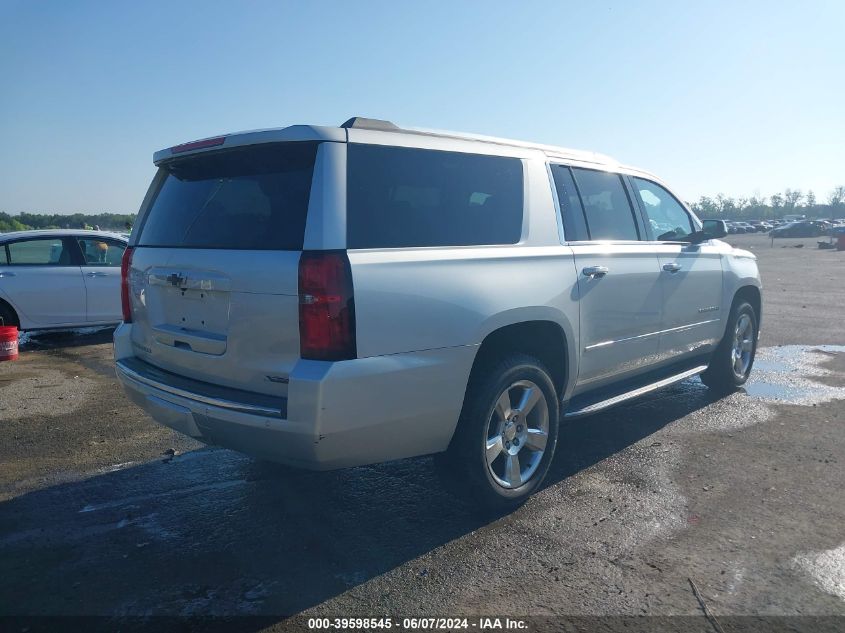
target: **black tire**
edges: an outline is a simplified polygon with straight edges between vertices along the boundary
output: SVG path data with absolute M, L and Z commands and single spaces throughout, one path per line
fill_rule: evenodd
M 9 326 L 19 326 L 19 321 L 17 316 L 13 309 L 4 301 L 0 300 L 0 323 Z
M 470 381 L 458 425 L 448 451 L 435 457 L 435 465 L 450 490 L 460 493 L 489 511 L 506 512 L 515 509 L 540 487 L 547 473 L 553 457 L 558 435 L 559 401 L 549 372 L 538 359 L 522 354 L 513 354 L 484 368 L 476 368 Z M 502 415 L 504 400 L 512 403 L 507 415 Z M 526 404 L 527 415 L 523 415 L 518 404 Z M 543 442 L 543 424 L 546 428 L 544 449 L 539 447 Z M 488 466 L 487 454 L 496 455 Z
M 732 391 L 746 382 L 750 374 L 756 353 L 758 338 L 758 323 L 757 316 L 753 308 L 748 302 L 740 300 L 733 305 L 724 337 L 712 355 L 708 369 L 700 375 L 703 384 L 719 392 L 728 392 Z M 737 328 L 741 321 L 750 323 L 750 335 L 743 335 L 742 339 L 751 344 L 746 361 L 744 351 L 739 361 L 735 351 L 738 332 Z

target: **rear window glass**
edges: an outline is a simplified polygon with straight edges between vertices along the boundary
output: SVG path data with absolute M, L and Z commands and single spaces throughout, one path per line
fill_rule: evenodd
M 55 266 L 73 264 L 71 253 L 66 247 L 64 240 L 60 238 L 42 238 L 30 240 L 14 242 L 7 245 L 8 253 L 8 260 L 10 265 L 51 265 Z
M 277 250 L 298 250 L 302 249 L 317 143 L 289 143 L 253 146 L 248 148 L 200 155 L 175 161 L 161 168 L 165 175 L 144 222 L 138 244 L 143 246 L 222 249 Z
M 380 248 L 507 244 L 517 243 L 521 236 L 523 216 L 523 173 L 520 159 L 417 149 L 351 144 L 348 148 L 347 214 L 347 244 L 349 248 Z

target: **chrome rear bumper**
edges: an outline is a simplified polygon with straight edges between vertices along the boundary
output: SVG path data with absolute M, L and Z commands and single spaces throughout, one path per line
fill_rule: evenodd
M 214 385 L 180 376 L 153 366 L 136 358 L 132 357 L 116 361 L 116 372 L 121 380 L 128 380 L 153 389 L 201 404 L 247 414 L 280 418 L 286 417 L 287 409 L 287 399 L 260 394 Z

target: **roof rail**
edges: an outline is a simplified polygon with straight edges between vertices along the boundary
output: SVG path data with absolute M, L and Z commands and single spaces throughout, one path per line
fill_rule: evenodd
M 390 121 L 375 119 L 360 117 L 352 117 L 339 126 L 342 128 L 351 128 L 377 130 L 388 131 L 397 131 L 401 129 Z

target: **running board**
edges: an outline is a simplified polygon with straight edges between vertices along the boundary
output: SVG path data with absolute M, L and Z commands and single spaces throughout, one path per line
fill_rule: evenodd
M 707 369 L 708 365 L 700 365 L 695 367 L 674 375 L 669 376 L 660 380 L 614 396 L 573 410 L 568 411 L 564 414 L 564 418 L 569 419 L 581 417 L 593 414 L 607 409 L 629 400 L 633 399 L 694 376 L 701 373 Z

